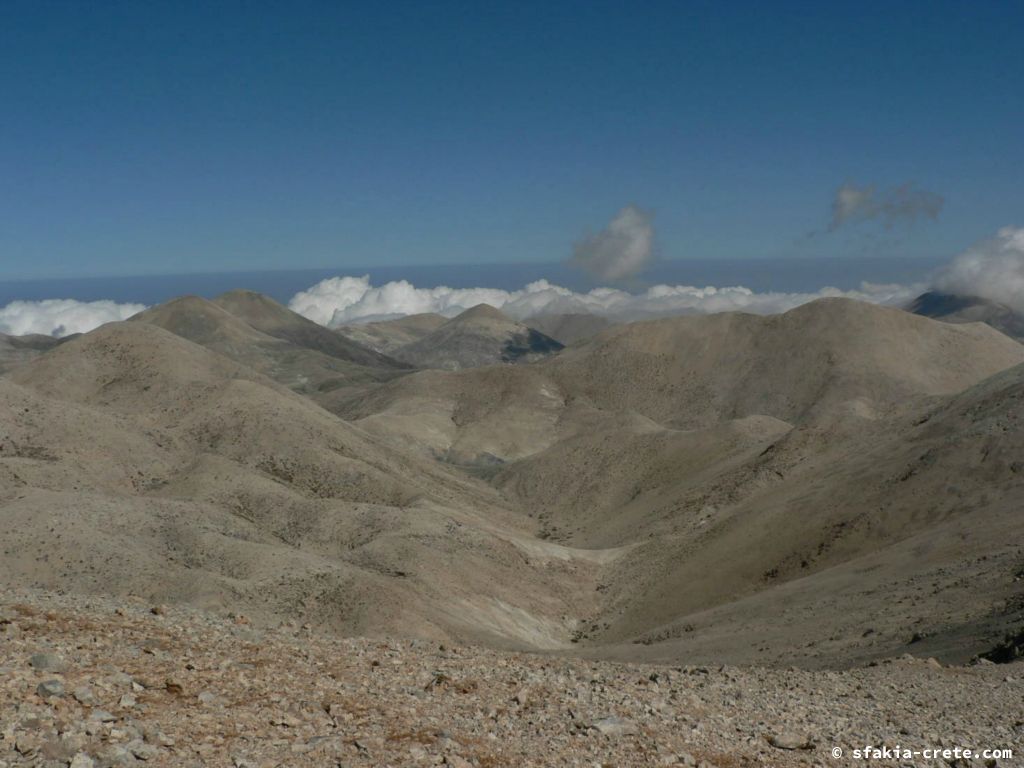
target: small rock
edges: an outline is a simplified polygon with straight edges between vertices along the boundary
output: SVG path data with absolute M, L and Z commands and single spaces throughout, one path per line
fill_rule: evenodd
M 591 727 L 596 730 L 605 735 L 614 737 L 619 736 L 630 735 L 638 733 L 637 725 L 633 721 L 618 717 L 613 716 L 604 718 L 593 723 Z
M 288 713 L 285 713 L 271 718 L 270 722 L 272 725 L 276 725 L 295 728 L 301 725 L 301 721 L 294 716 Z
M 140 740 L 133 740 L 126 745 L 126 749 L 135 757 L 141 760 L 148 760 L 157 758 L 160 754 L 159 748 L 152 744 L 146 743 Z
M 200 692 L 197 697 L 200 703 L 209 706 L 215 705 L 218 701 L 219 697 L 215 693 L 208 691 Z
M 770 735 L 767 740 L 770 745 L 778 749 L 788 750 L 809 749 L 814 748 L 810 739 L 792 732 L 782 732 Z
M 103 762 L 112 766 L 131 766 L 137 764 L 137 760 L 133 754 L 124 747 L 116 745 L 112 745 L 106 751 L 103 756 Z
M 31 656 L 29 662 L 32 667 L 38 670 L 59 673 L 66 671 L 67 667 L 67 663 L 58 655 L 50 653 L 39 653 Z
M 126 673 L 118 671 L 111 674 L 108 679 L 111 684 L 120 687 L 131 687 L 133 682 L 134 682 L 132 676 Z
M 34 737 L 25 734 L 17 735 L 14 745 L 15 750 L 23 756 L 30 756 L 38 750 L 39 746 L 39 741 Z
M 43 681 L 38 685 L 36 692 L 40 697 L 45 699 L 57 697 L 63 697 L 65 693 L 64 685 L 61 681 L 54 679 Z
M 47 764 L 54 762 L 65 765 L 70 761 L 77 750 L 76 745 L 72 745 L 68 740 L 53 738 L 43 744 L 39 751 L 40 758 L 46 760 Z
M 135 696 L 131 694 L 125 694 L 121 696 L 119 702 L 119 706 L 123 708 L 134 708 L 137 702 Z
M 94 768 L 95 762 L 90 756 L 82 752 L 78 752 L 72 759 L 69 765 L 69 768 Z
M 73 698 L 81 704 L 87 706 L 91 706 L 95 704 L 95 697 L 91 689 L 87 686 L 77 686 L 72 693 Z

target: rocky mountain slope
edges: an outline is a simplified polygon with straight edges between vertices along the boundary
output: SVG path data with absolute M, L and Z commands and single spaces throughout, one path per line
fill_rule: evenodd
M 914 399 L 953 394 L 997 371 L 1024 361 L 1024 347 L 987 326 L 943 324 L 898 310 L 844 299 L 824 299 L 772 317 L 736 313 L 668 318 L 617 326 L 536 366 L 476 369 L 449 374 L 422 371 L 363 395 L 346 399 L 343 393 L 326 404 L 330 409 L 371 429 L 442 455 L 491 456 L 504 460 L 524 458 L 574 434 L 593 432 L 599 422 L 632 414 L 666 428 L 695 429 L 746 416 L 767 416 L 792 424 L 874 420 Z
M 257 330 L 270 336 L 287 341 L 296 346 L 369 367 L 388 368 L 398 367 L 393 359 L 366 346 L 352 341 L 311 321 L 264 295 L 252 291 L 236 290 L 218 296 L 212 302 Z
M 0 488 L 5 524 L 2 566 L 10 583 L 92 592 L 147 594 L 162 600 L 209 606 L 235 604 L 258 616 L 301 615 L 347 633 L 402 633 L 474 639 L 513 646 L 558 645 L 571 625 L 568 606 L 585 597 L 595 565 L 566 548 L 533 541 L 534 522 L 507 506 L 493 490 L 429 460 L 394 449 L 244 366 L 145 322 L 107 324 L 20 368 L 0 384 L 6 418 L 0 436 Z
M 407 366 L 318 326 L 265 297 L 247 292 L 231 292 L 213 302 L 197 297 L 181 297 L 133 316 L 132 321 L 154 325 L 252 368 L 297 391 L 309 393 L 385 380 L 401 374 Z
M 521 363 L 539 360 L 562 349 L 562 344 L 538 331 L 511 320 L 496 309 L 484 303 L 469 309 L 413 342 L 394 351 L 396 357 L 417 367 L 457 370 L 501 363 Z
M 1022 622 L 1020 526 L 1009 514 L 1022 489 L 1006 462 L 978 465 L 993 450 L 975 446 L 969 418 L 950 411 L 975 391 L 958 392 L 1022 362 L 1022 347 L 986 326 L 951 326 L 876 306 L 828 300 L 771 318 L 740 315 L 676 318 L 617 327 L 537 367 L 414 374 L 348 406 L 364 427 L 480 473 L 541 523 L 542 535 L 569 546 L 625 550 L 602 574 L 600 610 L 582 620 L 576 645 L 599 657 L 713 660 L 718 655 L 760 663 L 830 665 L 836 658 L 861 659 L 921 642 L 946 658 L 963 659 Z M 1004 427 L 977 427 L 1011 452 L 1020 432 L 1013 384 L 992 395 Z M 832 595 L 829 621 L 813 621 L 825 595 Z M 873 605 L 884 588 L 901 596 L 885 606 Z M 783 604 L 799 621 L 774 621 Z M 869 615 L 873 626 L 855 629 Z
M 186 298 L 69 341 L 0 376 L 0 508 L 5 519 L 0 564 L 11 585 L 245 612 L 261 628 L 286 618 L 335 634 L 422 638 L 620 660 L 844 667 L 913 651 L 960 664 L 1024 627 L 1020 454 L 1024 456 L 1024 347 L 982 324 L 954 325 L 858 302 L 827 299 L 772 318 L 738 314 L 672 318 L 610 328 L 539 363 L 390 374 L 335 386 L 297 387 L 293 372 L 326 382 L 329 340 L 248 294 L 231 294 L 218 303 Z M 478 328 L 505 321 L 482 309 L 462 320 Z
M 608 319 L 597 315 L 582 313 L 562 313 L 531 316 L 524 320 L 523 324 L 549 336 L 567 346 L 591 338 L 607 328 L 612 324 Z
M 535 329 L 514 321 L 489 305 L 479 304 L 450 319 L 436 314 L 420 314 L 393 320 L 343 326 L 336 330 L 354 340 L 380 350 L 415 367 L 448 370 L 457 370 L 504 363 L 535 362 L 562 349 L 562 343 Z
M 0 593 L 0 709 L 4 714 L 0 758 L 7 765 L 117 766 L 444 765 L 459 768 L 491 766 L 698 766 L 702 768 L 827 765 L 859 759 L 854 751 L 865 747 L 950 750 L 948 759 L 926 760 L 902 756 L 899 764 L 1014 765 L 1013 757 L 962 759 L 963 750 L 1019 750 L 1024 720 L 1023 665 L 947 667 L 931 659 L 902 658 L 839 673 L 726 667 L 620 665 L 401 640 L 338 639 L 291 625 L 257 630 L 241 613 L 212 614 L 133 601 L 119 602 L 21 591 Z
M 365 346 L 391 356 L 403 347 L 417 341 L 447 322 L 448 318 L 436 313 L 421 313 L 389 320 L 343 325 L 333 329 L 337 333 Z
M 0 333 L 0 374 L 41 354 L 59 344 L 61 340 L 56 338 L 39 334 L 33 334 L 21 336 L 14 336 Z

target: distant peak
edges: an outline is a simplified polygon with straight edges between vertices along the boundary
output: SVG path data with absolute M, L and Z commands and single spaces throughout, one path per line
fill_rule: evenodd
M 487 319 L 508 320 L 508 317 L 495 307 L 485 303 L 480 303 L 466 310 L 453 319 L 460 320 L 474 320 Z
M 162 309 L 167 310 L 173 309 L 178 310 L 224 312 L 221 308 L 209 300 L 200 296 L 194 295 L 186 295 L 171 299 L 152 308 L 154 310 Z
M 278 303 L 266 295 L 258 292 L 245 289 L 235 289 L 226 292 L 216 297 L 213 302 L 228 301 L 241 301 L 269 303 L 277 304 Z

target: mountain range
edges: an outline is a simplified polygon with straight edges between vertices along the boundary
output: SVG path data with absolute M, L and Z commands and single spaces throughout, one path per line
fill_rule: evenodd
M 12 585 L 245 612 L 261 623 L 295 619 L 340 634 L 419 637 L 620 660 L 733 662 L 821 667 L 847 666 L 915 649 L 946 660 L 964 661 L 1024 626 L 1020 505 L 1024 486 L 1024 346 L 982 322 L 944 322 L 907 311 L 841 299 L 823 299 L 775 316 L 724 313 L 614 325 L 565 317 L 544 326 L 568 344 L 482 305 L 450 319 L 428 314 L 331 331 L 256 293 L 230 292 L 212 301 L 186 296 L 68 340 L 5 337 L 0 393 L 0 504 L 5 520 L 0 564 Z

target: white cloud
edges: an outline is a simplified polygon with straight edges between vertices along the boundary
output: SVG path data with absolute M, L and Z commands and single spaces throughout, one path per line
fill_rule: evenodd
M 289 304 L 293 310 L 319 323 L 330 326 L 384 319 L 425 312 L 433 312 L 453 316 L 479 303 L 486 303 L 518 319 L 540 314 L 586 312 L 625 321 L 663 315 L 739 311 L 766 314 L 781 312 L 821 297 L 843 296 L 876 303 L 895 304 L 907 301 L 921 292 L 923 286 L 880 285 L 865 283 L 857 291 L 843 291 L 827 287 L 812 293 L 756 292 L 744 287 L 699 287 L 679 285 L 657 285 L 637 294 L 614 288 L 597 288 L 587 292 L 576 292 L 541 279 L 515 291 L 487 288 L 458 289 L 446 287 L 418 288 L 405 281 L 392 282 L 379 286 L 372 286 L 368 276 L 329 278 L 295 296 Z
M 453 315 L 476 304 L 485 303 L 498 307 L 506 303 L 509 293 L 503 290 L 484 288 L 454 289 L 446 287 L 418 288 L 405 280 L 390 282 L 378 287 L 371 286 L 368 275 L 360 277 L 341 277 L 329 278 L 294 296 L 288 305 L 291 309 L 322 325 L 335 326 L 356 320 L 369 320 L 431 312 Z
M 921 217 L 936 219 L 944 204 L 944 199 L 938 194 L 916 187 L 910 182 L 893 189 L 878 192 L 874 186 L 859 186 L 848 183 L 843 185 L 836 191 L 832 205 L 832 218 L 828 230 L 833 231 L 848 223 L 881 218 L 888 227 L 900 221 L 912 222 Z
M 652 214 L 629 204 L 619 212 L 602 232 L 587 237 L 576 244 L 569 263 L 585 270 L 599 279 L 611 282 L 618 282 L 636 275 L 649 265 L 653 258 L 653 235 Z
M 1004 304 L 1019 312 L 1024 312 L 1024 228 L 1007 227 L 1000 230 L 997 235 L 974 246 L 955 258 L 951 263 L 939 271 L 933 281 L 934 288 L 945 293 L 979 297 Z
M 88 302 L 66 299 L 48 299 L 40 301 L 14 301 L 0 308 L 0 333 L 12 335 L 41 334 L 58 337 L 87 332 L 107 322 L 123 320 L 145 309 L 145 304 L 122 304 L 107 300 Z

